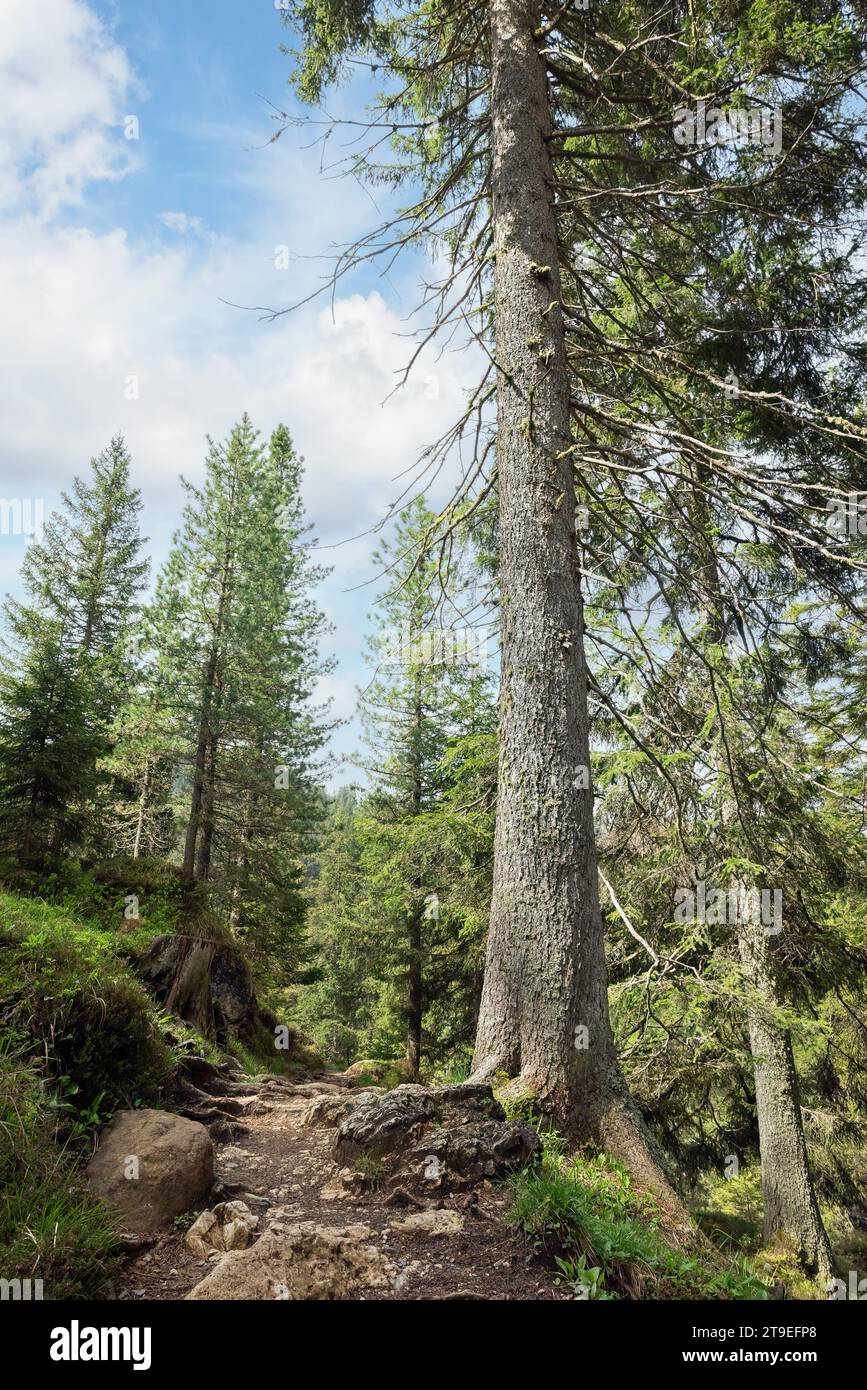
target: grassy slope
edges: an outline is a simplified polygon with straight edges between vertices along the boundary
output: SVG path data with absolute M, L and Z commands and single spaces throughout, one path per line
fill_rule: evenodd
M 91 1133 L 118 1107 L 157 1102 L 173 1061 L 163 1023 L 129 965 L 113 953 L 114 936 L 102 928 L 83 924 L 59 907 L 0 892 L 0 1185 L 7 1195 L 0 1217 L 0 1269 L 5 1277 L 42 1278 L 46 1299 L 96 1297 L 110 1274 L 114 1240 L 108 1218 L 83 1187 L 79 1170 L 89 1154 Z
M 511 1178 L 512 1198 L 510 1220 L 527 1235 L 539 1255 L 559 1270 L 558 1282 L 583 1299 L 637 1298 L 642 1299 L 766 1299 L 768 1290 L 741 1255 L 710 1250 L 707 1259 L 671 1247 L 663 1238 L 652 1202 L 635 1191 L 624 1168 L 605 1156 L 590 1158 L 566 1156 L 555 1136 L 547 1136 L 542 1163 Z
M 45 1299 L 96 1297 L 110 1276 L 115 1242 L 106 1213 L 90 1197 L 80 1177 L 97 1132 L 117 1109 L 153 1105 L 171 1109 L 171 1074 L 181 1052 L 219 1058 L 212 1044 L 178 1019 L 161 1012 L 136 976 L 135 961 L 157 934 L 179 928 L 189 930 L 207 914 L 207 903 L 181 886 L 176 870 L 157 863 L 116 861 L 85 872 L 70 864 L 56 878 L 13 877 L 18 893 L 0 889 L 0 1186 L 5 1198 L 0 1217 L 0 1278 L 43 1278 Z M 262 1057 L 239 1046 L 232 1048 L 249 1071 L 290 1070 L 301 1062 L 272 1050 Z M 128 886 L 132 881 L 138 894 L 131 914 Z

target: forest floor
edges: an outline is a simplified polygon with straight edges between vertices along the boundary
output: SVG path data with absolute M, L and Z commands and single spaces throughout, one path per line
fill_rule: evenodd
M 344 1077 L 327 1073 L 315 1081 L 298 1086 L 269 1084 L 252 1099 L 248 1112 L 229 1140 L 215 1144 L 215 1174 L 234 1199 L 250 1193 L 281 1209 L 281 1220 L 338 1228 L 362 1223 L 373 1231 L 372 1239 L 399 1270 L 396 1290 L 366 1293 L 368 1299 L 396 1301 L 459 1299 L 553 1300 L 564 1297 L 527 1243 L 504 1219 L 509 1197 L 503 1190 L 486 1183 L 469 1194 L 447 1196 L 418 1206 L 397 1205 L 393 1196 L 383 1190 L 330 1199 L 321 1195 L 338 1170 L 331 1157 L 336 1129 L 303 1127 L 300 1120 L 314 1095 L 339 1093 L 346 1088 Z M 160 1235 L 152 1246 L 122 1257 L 114 1296 L 119 1299 L 181 1300 L 214 1266 L 188 1249 L 183 1229 Z M 463 1228 L 447 1234 L 396 1231 L 395 1224 L 423 1206 L 446 1208 L 460 1213 Z

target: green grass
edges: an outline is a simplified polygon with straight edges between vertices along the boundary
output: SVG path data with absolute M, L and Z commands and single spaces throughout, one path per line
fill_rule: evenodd
M 59 1096 L 56 1104 L 91 1114 L 94 1125 L 118 1108 L 155 1102 L 174 1059 L 160 1032 L 160 1019 L 154 1004 L 127 964 L 112 951 L 112 938 L 98 928 L 83 924 L 52 904 L 0 892 L 0 1038 L 7 1046 L 41 1058 Z
M 108 931 L 103 923 L 83 920 L 58 904 L 2 891 L 0 895 L 0 1186 L 4 1193 L 0 1223 L 0 1277 L 42 1279 L 45 1299 L 99 1297 L 111 1277 L 116 1243 L 110 1214 L 88 1193 L 81 1171 L 91 1151 L 92 1134 L 118 1109 L 158 1103 L 176 1055 L 167 1039 L 179 1031 L 175 1021 L 160 1013 L 134 974 L 131 963 L 116 953 L 115 945 L 128 939 Z
M 311 1040 L 294 1025 L 286 1025 L 285 1047 L 276 1045 L 276 1034 L 269 1025 L 272 1016 L 262 1013 L 256 1027 L 245 1042 L 233 1038 L 227 1045 L 227 1049 L 241 1064 L 247 1073 L 253 1075 L 265 1073 L 294 1078 L 307 1073 L 324 1070 L 325 1064 Z
M 386 1167 L 382 1157 L 375 1155 L 361 1155 L 353 1162 L 353 1170 L 358 1173 L 364 1178 L 366 1185 L 375 1191 L 379 1189 L 386 1174 Z
M 162 932 L 176 930 L 181 923 L 202 915 L 206 908 L 201 887 L 185 885 L 177 868 L 158 861 L 120 858 L 93 863 L 86 868 L 71 860 L 39 872 L 6 863 L 0 865 L 0 878 L 11 891 L 23 897 L 38 898 L 97 928 L 117 934 L 131 915 L 142 923 L 133 939 L 143 936 L 148 942 Z
M 699 1190 L 695 1218 L 699 1226 L 717 1245 L 755 1254 L 762 1246 L 763 1210 L 760 1169 L 757 1164 L 754 1168 L 745 1169 L 735 1177 L 705 1176 Z
M 46 1102 L 50 1095 L 36 1065 L 8 1048 L 0 1053 L 0 1187 L 5 1195 L 0 1208 L 0 1277 L 42 1279 L 45 1300 L 97 1298 L 103 1291 L 113 1272 L 116 1243 L 109 1214 L 88 1194 L 80 1175 L 80 1156 L 71 1144 L 57 1144 L 57 1119 Z
M 557 1273 L 557 1282 L 571 1290 L 576 1298 L 691 1299 L 762 1299 L 768 1296 L 764 1284 L 750 1272 L 740 1257 L 720 1257 L 719 1263 L 673 1247 L 662 1236 L 657 1212 L 649 1199 L 636 1193 L 624 1168 L 603 1154 L 594 1158 L 566 1157 L 557 1136 L 547 1135 L 542 1162 L 512 1176 L 508 1181 L 511 1198 L 509 1221 L 525 1235 L 541 1258 Z

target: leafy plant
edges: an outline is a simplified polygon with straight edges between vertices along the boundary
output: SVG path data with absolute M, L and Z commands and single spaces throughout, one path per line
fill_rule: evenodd
M 588 1267 L 586 1255 L 582 1255 L 576 1259 L 557 1257 L 555 1262 L 561 1274 L 554 1280 L 555 1284 L 568 1287 L 576 1299 L 587 1300 L 615 1300 L 616 1294 L 605 1291 L 604 1284 L 604 1271 L 600 1266 Z

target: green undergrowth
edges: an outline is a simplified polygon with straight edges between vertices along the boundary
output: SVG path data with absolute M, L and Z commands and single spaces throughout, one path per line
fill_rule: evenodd
M 288 1045 L 285 1049 L 275 1048 L 273 1034 L 263 1030 L 260 1044 L 252 1047 L 234 1039 L 227 1044 L 227 1051 L 239 1061 L 246 1073 L 252 1076 L 264 1074 L 283 1076 L 289 1079 L 303 1077 L 310 1072 L 324 1070 L 324 1063 L 310 1041 L 299 1031 L 290 1027 Z
M 57 1106 L 70 1115 L 70 1122 L 95 1127 L 116 1108 L 155 1103 L 175 1057 L 164 1036 L 170 1021 L 160 1014 L 128 963 L 114 953 L 111 936 L 47 902 L 0 892 L 0 1040 L 4 1046 L 38 1062 L 55 1093 Z
M 756 1167 L 742 1170 L 735 1176 L 703 1176 L 693 1205 L 695 1219 L 701 1230 L 718 1246 L 750 1254 L 758 1252 L 762 1244 L 763 1208 L 760 1169 Z
M 765 1299 L 768 1291 L 739 1254 L 720 1254 L 720 1260 L 709 1261 L 693 1251 L 679 1250 L 668 1243 L 661 1232 L 658 1214 L 650 1198 L 636 1192 L 625 1169 L 605 1154 L 592 1157 L 566 1156 L 564 1143 L 556 1134 L 546 1133 L 541 1161 L 509 1178 L 510 1199 L 509 1221 L 525 1235 L 541 1259 L 553 1270 L 557 1282 L 579 1299 Z
M 0 1046 L 0 1191 L 0 1278 L 42 1280 L 41 1288 L 31 1285 L 31 1294 L 48 1300 L 96 1298 L 102 1295 L 113 1273 L 116 1240 L 108 1212 L 89 1195 L 81 1176 L 81 1150 L 72 1139 L 62 1137 L 61 1114 L 52 1103 L 53 1096 L 38 1066 L 15 1049 Z
M 752 1268 L 765 1284 L 783 1288 L 788 1298 L 802 1300 L 824 1299 L 829 1295 L 825 1281 L 811 1279 L 803 1270 L 796 1251 L 780 1237 L 774 1245 L 766 1246 L 763 1233 L 763 1204 L 760 1167 L 756 1164 L 732 1176 L 704 1175 L 696 1195 L 695 1218 L 700 1229 L 721 1249 L 747 1257 Z M 842 1220 L 843 1213 L 825 1209 L 822 1214 L 836 1264 L 841 1270 L 867 1265 L 867 1240 Z
M 386 1062 L 356 1075 L 356 1084 L 361 1087 L 377 1085 L 385 1090 L 390 1090 L 407 1083 L 409 1079 L 405 1071 L 397 1063 L 391 1064 Z
M 41 1280 L 44 1299 L 97 1298 L 111 1279 L 115 1245 L 110 1216 L 88 1193 L 81 1172 L 92 1150 L 93 1136 L 117 1109 L 166 1104 L 165 1089 L 178 1055 L 203 1048 L 194 1031 L 159 1010 L 135 975 L 132 962 L 118 946 L 128 939 L 53 902 L 0 890 L 0 1188 L 4 1193 L 0 1218 L 0 1278 Z
M 116 938 L 115 950 L 131 958 L 146 950 L 156 936 L 177 931 L 221 939 L 228 935 L 210 909 L 206 887 L 184 881 L 179 867 L 157 860 L 119 857 L 85 864 L 70 860 L 38 871 L 0 864 L 0 881 L 16 895 L 43 900 L 79 920 Z

